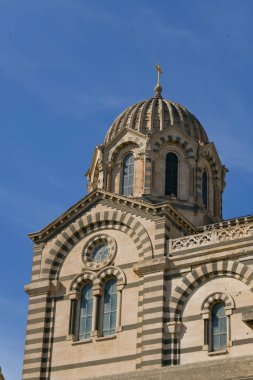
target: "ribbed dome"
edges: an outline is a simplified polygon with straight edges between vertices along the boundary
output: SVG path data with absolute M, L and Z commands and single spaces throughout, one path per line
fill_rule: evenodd
M 109 130 L 105 138 L 104 143 L 107 144 L 124 128 L 129 128 L 144 134 L 150 133 L 154 134 L 174 126 L 179 128 L 198 142 L 208 143 L 208 138 L 204 129 L 196 117 L 192 114 L 184 107 L 177 103 L 158 97 L 142 101 L 130 107 L 120 114 L 116 119 Z

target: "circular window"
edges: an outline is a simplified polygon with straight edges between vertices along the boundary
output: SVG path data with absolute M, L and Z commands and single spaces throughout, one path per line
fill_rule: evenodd
M 101 235 L 96 235 L 91 238 L 85 245 L 83 249 L 82 256 L 83 262 L 86 268 L 93 270 L 99 270 L 112 262 L 116 254 L 116 244 L 115 240 L 111 237 L 102 233 Z
M 110 251 L 109 253 L 109 249 L 107 245 L 101 245 L 96 247 L 95 247 L 93 251 L 93 261 L 98 263 L 102 262 L 108 258 Z

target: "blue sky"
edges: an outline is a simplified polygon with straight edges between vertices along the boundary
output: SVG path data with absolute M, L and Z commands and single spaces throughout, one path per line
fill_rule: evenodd
M 204 126 L 211 140 L 215 143 L 223 163 L 230 169 L 227 178 L 227 186 L 224 196 L 223 217 L 229 218 L 253 213 L 252 201 L 253 183 L 252 127 L 253 111 L 253 50 L 252 46 L 253 26 L 252 22 L 253 4 L 252 0 L 157 0 L 42 0 L 0 0 L 0 148 L 1 170 L 0 202 L 1 228 L 0 303 L 0 363 L 7 380 L 20 380 L 25 336 L 25 327 L 27 308 L 27 297 L 23 290 L 23 285 L 29 282 L 31 268 L 32 244 L 27 237 L 27 233 L 39 230 L 86 194 L 86 183 L 84 175 L 89 166 L 95 145 L 101 143 L 106 132 L 117 115 L 130 105 L 143 99 L 152 97 L 156 78 L 154 66 L 159 62 L 164 70 L 162 78 L 163 96 L 181 103 L 197 116 Z

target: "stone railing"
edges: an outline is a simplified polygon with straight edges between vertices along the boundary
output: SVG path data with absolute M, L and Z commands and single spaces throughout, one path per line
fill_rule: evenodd
M 231 227 L 225 227 L 208 231 L 198 234 L 170 240 L 169 243 L 169 253 L 173 252 L 205 246 L 221 242 L 229 241 L 237 239 L 245 238 L 246 237 L 253 236 L 253 223 L 249 223 L 242 225 L 238 225 Z

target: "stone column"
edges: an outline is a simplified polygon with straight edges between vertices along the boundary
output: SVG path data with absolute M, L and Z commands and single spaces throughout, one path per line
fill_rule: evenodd
M 165 216 L 156 220 L 155 221 L 155 244 L 154 255 L 157 259 L 157 257 L 162 257 L 166 256 L 166 248 L 167 242 L 169 239 L 170 228 L 168 218 Z
M 115 177 L 114 192 L 118 194 L 121 194 L 121 184 L 122 178 L 121 180 L 122 166 L 122 162 L 117 162 L 119 163 L 115 164 Z
M 145 194 L 149 194 L 151 193 L 152 179 L 152 161 L 150 155 L 151 154 L 146 153 L 144 164 L 144 188 L 143 193 Z
M 123 286 L 122 284 L 118 284 L 117 287 L 117 308 L 116 325 L 115 332 L 119 332 L 122 331 L 121 320 L 122 301 L 122 294 Z
M 92 323 L 92 327 L 91 336 L 98 337 L 100 336 L 101 330 L 101 326 L 98 325 L 101 323 L 101 318 L 99 318 L 100 311 L 101 307 L 100 302 L 101 302 L 101 298 L 103 294 L 103 288 L 99 285 L 101 284 L 94 284 L 93 289 L 94 302 L 93 304 Z
M 176 365 L 180 364 L 180 339 L 182 324 L 182 322 L 178 321 L 172 321 L 167 323 L 167 333 L 169 338 L 167 343 L 166 344 L 166 348 L 164 358 L 164 364 L 169 365 Z
M 35 379 L 46 379 L 47 378 L 50 363 L 51 343 L 51 336 L 53 329 L 53 320 L 55 304 L 54 298 L 50 297 L 57 289 L 59 286 L 48 280 L 42 280 L 29 284 L 24 288 L 29 296 L 29 302 L 27 326 L 23 373 L 22 380 Z
M 143 194 L 144 184 L 144 157 L 140 155 L 140 156 L 135 158 L 135 166 L 134 185 L 134 195 L 137 196 L 141 195 Z
M 134 267 L 135 272 L 141 277 L 143 277 L 143 287 L 142 296 L 139 301 L 142 307 L 138 315 L 142 328 L 138 336 L 139 359 L 136 366 L 137 369 L 148 369 L 161 368 L 163 364 L 163 333 L 164 303 L 164 273 L 166 265 L 166 261 L 164 257 L 157 259 L 145 260 L 137 264 Z
M 107 172 L 106 190 L 109 192 L 112 192 L 111 185 L 112 177 L 112 173 L 114 164 L 113 163 L 109 163 L 108 165 Z
M 39 279 L 40 277 L 41 264 L 42 252 L 45 246 L 45 243 L 40 243 L 42 244 L 34 244 L 33 251 L 33 259 L 32 268 L 31 281 L 33 281 Z
M 194 162 L 190 162 L 189 171 L 189 202 L 195 203 L 193 202 L 197 199 L 195 199 L 195 171 L 194 166 L 195 168 L 195 164 Z

